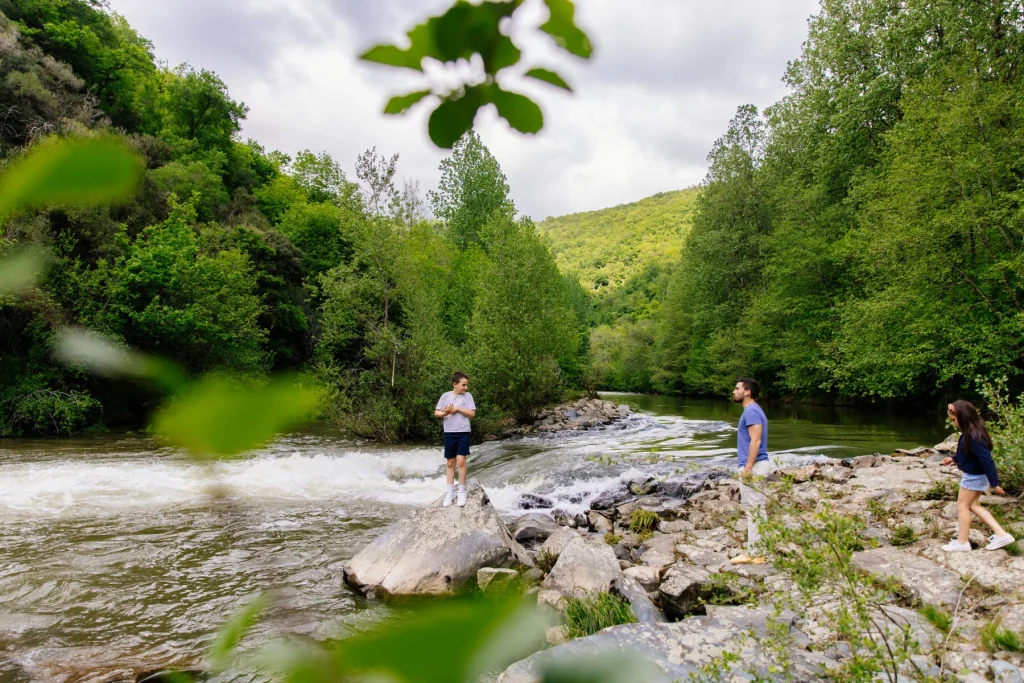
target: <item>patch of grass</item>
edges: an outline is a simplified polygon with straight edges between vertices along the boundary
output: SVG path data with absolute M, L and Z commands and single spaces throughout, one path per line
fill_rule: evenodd
M 660 519 L 658 515 L 651 511 L 643 509 L 637 509 L 632 512 L 629 527 L 630 531 L 639 534 L 646 532 L 651 533 L 657 529 Z
M 869 499 L 866 505 L 868 511 L 878 520 L 888 520 L 894 516 L 894 511 L 878 499 Z
M 1020 652 L 1024 651 L 1024 640 L 1021 635 L 1009 629 L 1003 628 L 996 623 L 991 622 L 983 626 L 979 631 L 979 636 L 983 647 L 987 650 L 992 653 L 1003 651 L 1016 652 Z
M 955 480 L 943 478 L 934 481 L 930 487 L 921 494 L 921 500 L 946 501 L 951 501 L 956 500 L 958 493 L 958 485 Z
M 535 560 L 535 566 L 546 574 L 551 571 L 558 559 L 556 555 L 555 555 L 545 548 L 541 550 Z
M 637 534 L 637 539 L 638 543 L 642 543 L 654 536 L 652 531 L 644 531 Z
M 612 546 L 616 545 L 622 541 L 623 537 L 610 531 L 604 535 L 604 540 L 607 544 Z
M 948 611 L 943 608 L 929 604 L 925 604 L 920 610 L 921 615 L 942 633 L 949 633 L 953 620 Z
M 1021 541 L 1016 541 L 1009 545 L 1004 548 L 1009 555 L 1016 557 L 1018 557 L 1024 554 L 1024 548 L 1021 547 Z
M 895 546 L 903 546 L 912 544 L 918 540 L 917 534 L 914 529 L 907 525 L 901 525 L 893 529 L 890 541 Z
M 596 592 L 581 598 L 567 597 L 563 614 L 570 639 L 588 636 L 614 625 L 633 623 L 637 621 L 626 600 L 606 592 Z

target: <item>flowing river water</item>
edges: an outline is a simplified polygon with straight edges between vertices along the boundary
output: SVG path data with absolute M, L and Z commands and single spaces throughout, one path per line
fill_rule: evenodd
M 289 435 L 243 459 L 203 466 L 141 434 L 108 434 L 65 440 L 0 440 L 0 681 L 101 681 L 120 668 L 198 665 L 218 626 L 237 608 L 262 591 L 275 589 L 273 607 L 247 643 L 258 644 L 286 634 L 323 639 L 377 620 L 391 609 L 356 595 L 342 583 L 342 564 L 390 524 L 436 499 L 443 491 L 441 448 L 431 445 L 386 446 L 349 440 L 331 428 L 321 426 Z M 645 411 L 613 427 L 587 432 L 520 438 L 475 446 L 469 465 L 503 516 L 516 517 L 522 492 L 542 493 L 570 512 L 585 510 L 593 496 L 640 474 L 662 475 L 730 465 L 735 459 L 735 426 L 740 408 L 727 402 L 654 396 L 628 396 Z M 770 451 L 779 464 L 848 456 L 937 443 L 946 435 L 939 418 L 800 406 L 768 405 Z

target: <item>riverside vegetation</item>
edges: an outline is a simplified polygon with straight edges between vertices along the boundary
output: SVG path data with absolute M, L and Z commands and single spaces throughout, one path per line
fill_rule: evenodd
M 47 136 L 114 134 L 144 161 L 144 175 L 137 191 L 116 207 L 43 208 L 22 212 L 2 225 L 0 259 L 31 246 L 48 264 L 39 286 L 20 298 L 0 297 L 0 435 L 65 434 L 112 425 L 139 425 L 160 400 L 159 391 L 58 363 L 52 355 L 58 330 L 74 324 L 180 366 L 186 378 L 227 371 L 259 383 L 270 372 L 303 371 L 321 386 L 321 412 L 362 435 L 390 441 L 433 434 L 437 427 L 429 417 L 435 395 L 455 367 L 469 372 L 484 403 L 479 422 L 484 427 L 506 417 L 524 419 L 582 382 L 587 354 L 585 294 L 574 279 L 562 275 L 529 219 L 517 215 L 499 164 L 472 131 L 463 135 L 441 167 L 441 185 L 424 199 L 414 184 L 400 185 L 396 156 L 386 157 L 371 149 L 357 159 L 352 180 L 329 155 L 303 151 L 291 157 L 238 138 L 247 109 L 214 73 L 184 65 L 170 70 L 156 65 L 151 45 L 119 16 L 88 0 L 0 3 L 0 103 L 8 113 L 0 130 L 0 159 L 9 166 Z

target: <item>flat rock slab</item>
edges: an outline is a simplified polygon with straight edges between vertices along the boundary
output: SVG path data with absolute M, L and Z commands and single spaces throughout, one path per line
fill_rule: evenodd
M 966 579 L 974 577 L 974 583 L 994 591 L 1007 598 L 1015 594 L 1020 598 L 1024 598 L 1024 562 L 1011 556 L 1003 550 L 991 551 L 980 549 L 969 552 L 959 552 L 949 553 L 942 551 L 937 545 L 928 547 L 921 554 Z
M 619 655 L 637 657 L 651 666 L 650 672 L 635 670 L 628 680 L 632 683 L 668 683 L 687 680 L 725 651 L 736 652 L 740 656 L 730 675 L 724 675 L 721 680 L 750 680 L 747 670 L 754 669 L 762 680 L 820 680 L 822 670 L 831 664 L 824 656 L 796 647 L 787 650 L 787 665 L 784 670 L 758 645 L 758 640 L 767 633 L 767 626 L 774 613 L 772 609 L 735 607 L 709 607 L 707 616 L 695 617 L 671 624 L 633 624 L 610 627 L 592 636 L 575 640 L 551 649 L 540 652 L 511 666 L 502 673 L 495 683 L 539 683 L 546 667 L 557 661 L 571 662 L 574 658 L 586 663 L 601 657 Z M 784 615 L 797 642 L 802 638 L 792 626 L 793 615 Z
M 860 485 L 872 491 L 889 490 L 896 490 L 908 493 L 923 491 L 933 485 L 935 481 L 946 479 L 938 469 L 914 466 L 914 464 L 885 464 L 878 467 L 864 468 L 853 471 L 853 477 L 847 485 Z
M 853 554 L 853 562 L 860 569 L 880 578 L 893 578 L 923 602 L 944 606 L 951 609 L 955 608 L 964 584 L 958 573 L 945 568 L 925 558 L 901 551 L 893 547 L 882 547 Z
M 394 524 L 347 563 L 343 569 L 346 582 L 364 592 L 383 599 L 394 599 L 454 594 L 476 579 L 477 571 L 484 567 L 510 567 L 518 564 L 533 566 L 532 561 L 521 546 L 514 540 L 490 503 L 482 486 L 475 480 L 471 480 L 468 487 L 466 507 L 441 507 L 441 497 L 425 509 Z

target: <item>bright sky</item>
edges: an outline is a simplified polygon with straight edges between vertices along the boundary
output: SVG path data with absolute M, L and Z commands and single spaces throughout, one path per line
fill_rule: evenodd
M 539 136 L 520 136 L 489 110 L 479 115 L 476 129 L 503 166 L 518 210 L 537 219 L 631 202 L 658 192 L 696 185 L 705 175 L 707 153 L 740 104 L 771 105 L 787 92 L 781 81 L 787 62 L 799 56 L 808 18 L 818 9 L 816 0 L 642 0 L 577 0 L 577 19 L 595 44 L 595 55 L 588 63 L 557 53 L 544 38 L 523 41 L 525 66 L 555 66 L 575 88 L 575 95 L 510 77 L 505 87 L 529 93 L 544 109 L 546 126 Z M 419 180 L 424 191 L 435 187 L 442 152 L 425 135 L 429 106 L 404 117 L 386 117 L 380 112 L 389 96 L 416 89 L 416 76 L 360 62 L 355 56 L 374 43 L 399 41 L 405 29 L 452 4 L 448 0 L 113 0 L 111 6 L 154 43 L 157 57 L 173 66 L 183 62 L 215 71 L 226 81 L 234 98 L 244 101 L 251 108 L 243 133 L 267 147 L 292 154 L 303 149 L 329 152 L 351 175 L 357 153 L 375 145 L 383 154 L 400 153 L 400 175 Z M 526 18 L 543 19 L 541 0 L 530 0 Z

